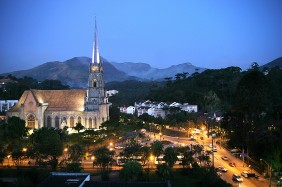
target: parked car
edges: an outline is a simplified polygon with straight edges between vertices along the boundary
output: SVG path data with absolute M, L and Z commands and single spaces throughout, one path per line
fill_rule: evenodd
M 243 178 L 242 178 L 238 175 L 237 174 L 233 174 L 232 179 L 234 181 L 239 182 L 243 182 Z
M 229 170 L 223 167 L 224 166 L 220 166 L 216 168 L 218 169 L 216 170 L 223 172 L 227 172 Z
M 243 171 L 241 174 L 243 177 L 248 178 L 249 177 L 248 174 L 250 174 L 246 171 Z
M 222 156 L 222 158 L 221 156 L 222 160 L 228 161 L 228 157 L 226 156 Z
M 235 163 L 230 162 L 229 165 L 232 167 L 236 167 Z

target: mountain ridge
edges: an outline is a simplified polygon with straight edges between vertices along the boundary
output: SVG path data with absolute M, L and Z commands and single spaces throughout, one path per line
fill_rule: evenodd
M 123 63 L 111 62 L 104 58 L 101 58 L 104 64 L 104 74 L 105 82 L 120 81 L 130 80 L 149 81 L 159 81 L 163 80 L 168 77 L 174 78 L 176 74 L 185 72 L 188 73 L 188 76 L 196 72 L 200 73 L 206 70 L 206 68 L 197 67 L 188 62 L 170 66 L 170 67 L 161 69 L 152 67 L 148 64 L 144 63 L 124 62 Z M 89 69 L 89 63 L 91 62 L 91 58 L 87 57 L 76 57 L 63 61 L 56 61 L 48 62 L 27 70 L 22 70 L 5 73 L 0 75 L 6 75 L 11 74 L 19 78 L 26 76 L 34 78 L 40 81 L 47 79 L 59 80 L 63 83 L 68 85 L 73 88 L 83 88 L 87 86 L 88 75 Z M 282 68 L 282 56 L 260 67 L 269 67 L 269 68 L 277 66 Z

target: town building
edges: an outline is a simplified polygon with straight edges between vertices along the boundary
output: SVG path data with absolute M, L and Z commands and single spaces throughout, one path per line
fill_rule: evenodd
M 0 100 L 0 112 L 4 112 L 9 110 L 11 108 L 16 104 L 18 103 L 18 100 Z
M 175 108 L 179 110 L 180 111 L 185 111 L 190 113 L 194 112 L 198 112 L 198 106 L 196 105 L 191 105 L 187 103 L 183 103 L 183 104 L 175 102 L 169 104 L 164 102 L 159 102 L 161 103 L 156 102 L 152 102 L 149 100 L 147 100 L 143 102 L 135 102 L 134 106 L 125 107 L 120 107 L 120 112 L 130 114 L 134 114 L 136 110 L 137 112 L 137 116 L 139 116 L 146 113 L 147 114 L 156 118 L 158 117 L 165 118 L 169 113 L 170 115 L 169 109 L 171 108 Z
M 21 97 L 16 105 L 6 112 L 6 117 L 17 116 L 24 120 L 25 120 L 27 127 L 32 128 L 50 127 L 61 128 L 67 126 L 71 128 L 75 126 L 77 123 L 81 123 L 85 128 L 98 129 L 103 122 L 109 119 L 109 103 L 105 88 L 103 63 L 99 53 L 98 43 L 97 28 L 95 22 L 95 32 L 92 55 L 92 60 L 89 65 L 89 72 L 87 89 L 69 90 L 26 90 Z

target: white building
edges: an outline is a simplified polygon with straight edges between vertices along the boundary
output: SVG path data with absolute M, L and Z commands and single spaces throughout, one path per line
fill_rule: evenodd
M 134 114 L 135 112 L 135 107 L 131 106 L 129 106 L 128 108 L 127 106 L 126 113 L 129 114 Z
M 7 111 L 11 108 L 16 104 L 18 103 L 18 100 L 0 100 L 0 112 Z
M 120 107 L 120 112 L 126 113 L 129 114 L 133 112 L 134 113 L 137 109 L 137 115 L 139 116 L 146 113 L 151 116 L 165 118 L 168 113 L 169 115 L 169 110 L 166 109 L 171 108 L 178 107 L 180 110 L 188 112 L 198 112 L 198 106 L 196 105 L 190 105 L 187 103 L 182 104 L 177 102 L 174 102 L 170 104 L 168 104 L 164 102 L 156 103 L 158 102 L 152 102 L 149 100 L 148 100 L 144 102 L 135 102 L 134 107 L 135 105 L 135 108 L 131 106 L 127 108 L 125 107 Z
M 108 90 L 107 93 L 108 97 L 110 97 L 119 93 L 117 90 Z
M 184 103 L 184 104 L 180 106 L 181 110 L 188 112 L 198 112 L 198 106 L 196 105 L 189 105 L 188 103 Z

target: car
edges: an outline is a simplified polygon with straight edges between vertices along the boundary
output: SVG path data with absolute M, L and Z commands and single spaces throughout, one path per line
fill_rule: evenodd
M 120 146 L 116 146 L 115 149 L 123 149 L 125 147 Z
M 222 156 L 221 159 L 227 161 L 228 161 L 228 157 L 226 156 Z
M 236 167 L 236 164 L 231 162 L 228 164 L 232 167 Z
M 217 152 L 217 148 L 215 146 L 213 149 L 213 152 Z
M 248 178 L 249 176 L 248 177 L 249 173 L 247 171 L 243 171 L 241 174 L 243 177 Z
M 223 167 L 224 166 L 220 166 L 216 168 L 218 169 L 217 170 L 221 172 L 227 172 L 229 170 Z
M 222 173 L 221 172 L 217 172 L 217 173 L 218 176 L 222 176 Z
M 231 149 L 230 152 L 233 153 L 239 153 L 241 151 L 237 148 L 233 148 L 235 149 Z
M 232 179 L 233 181 L 238 182 L 243 182 L 243 178 L 242 178 L 238 175 L 237 174 L 233 174 Z

